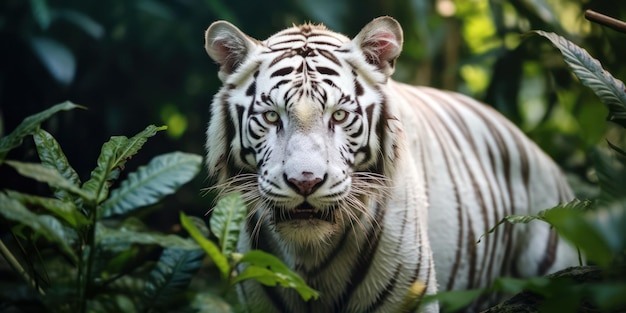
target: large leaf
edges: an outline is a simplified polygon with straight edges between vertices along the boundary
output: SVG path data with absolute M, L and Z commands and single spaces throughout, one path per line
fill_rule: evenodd
M 139 151 L 148 138 L 153 136 L 159 131 L 166 129 L 166 126 L 158 127 L 151 125 L 130 139 L 124 136 L 115 136 L 103 145 L 97 161 L 97 167 L 91 172 L 91 176 L 89 180 L 83 184 L 82 189 L 86 191 L 90 196 L 89 200 L 93 202 L 92 205 L 98 204 L 105 200 L 109 193 L 109 186 L 112 181 L 118 178 L 120 170 L 124 168 L 126 161 Z
M 279 285 L 286 288 L 294 288 L 306 302 L 311 299 L 318 299 L 319 293 L 307 285 L 305 281 L 296 273 L 292 271 L 278 258 L 268 253 L 258 250 L 250 250 L 240 259 L 240 263 L 249 263 L 244 271 L 235 278 L 232 283 L 234 284 L 247 279 L 254 279 L 263 284 L 269 286 L 274 286 Z
M 91 196 L 88 194 L 61 175 L 56 169 L 49 168 L 37 163 L 30 163 L 8 160 L 4 162 L 15 169 L 22 175 L 36 180 L 40 182 L 46 183 L 51 187 L 68 191 L 78 195 L 86 199 L 87 199 Z
M 118 215 L 130 213 L 134 209 L 156 203 L 166 196 L 175 192 L 178 188 L 192 179 L 200 171 L 202 160 L 201 156 L 193 154 L 178 152 L 175 152 L 155 157 L 151 160 L 147 166 L 139 167 L 137 171 L 129 174 L 127 179 L 122 182 L 119 188 L 112 191 L 110 196 L 102 205 L 102 209 L 99 213 L 102 217 L 106 217 L 118 214 Z
M 5 158 L 7 153 L 12 149 L 20 145 L 25 137 L 34 134 L 39 128 L 41 123 L 56 113 L 63 110 L 70 110 L 76 108 L 85 108 L 68 101 L 53 106 L 50 108 L 26 118 L 8 135 L 0 139 L 0 162 Z
M 107 245 L 117 246 L 124 245 L 129 246 L 134 244 L 147 245 L 157 245 L 166 248 L 174 248 L 192 250 L 200 248 L 193 240 L 183 238 L 176 235 L 167 235 L 155 232 L 144 232 L 126 229 L 125 228 L 119 229 L 108 228 L 99 223 L 96 228 L 96 241 L 100 244 L 102 249 L 107 249 Z
M 210 222 L 210 231 L 218 238 L 222 253 L 227 255 L 235 251 L 241 228 L 241 224 L 245 220 L 247 213 L 247 208 L 239 193 L 234 193 L 220 199 L 212 212 Z
M 74 185 L 79 187 L 81 183 L 79 176 L 70 165 L 60 146 L 51 134 L 40 128 L 33 136 L 41 163 L 43 166 L 55 169 L 66 179 Z M 63 189 L 54 190 L 56 198 L 63 200 L 75 200 L 74 196 Z
M 150 273 L 148 280 L 146 282 L 144 292 L 144 302 L 146 309 L 156 308 L 162 311 L 175 299 L 177 294 L 179 294 L 187 288 L 192 278 L 199 269 L 205 254 L 202 249 L 192 250 L 188 250 L 171 248 L 163 250 L 160 258 L 155 267 Z
M 545 216 L 545 220 L 555 227 L 561 236 L 570 242 L 577 245 L 589 260 L 602 267 L 607 268 L 611 266 L 614 259 L 626 250 L 626 232 L 622 231 L 626 228 L 626 199 L 618 203 L 608 208 L 603 207 L 587 211 L 573 210 L 569 210 L 565 208 L 557 208 L 546 211 Z
M 220 272 L 221 276 L 223 280 L 227 280 L 230 275 L 230 265 L 226 256 L 223 254 L 215 243 L 207 239 L 194 224 L 193 220 L 182 212 L 180 214 L 181 225 L 189 234 L 204 250 L 214 262 Z
M 626 128 L 626 89 L 623 82 L 615 78 L 608 72 L 603 69 L 599 61 L 590 56 L 586 51 L 568 40 L 556 34 L 542 31 L 534 31 L 539 35 L 544 37 L 551 41 L 560 51 L 563 56 L 565 61 L 582 83 L 584 85 L 592 89 L 604 104 L 608 106 L 609 112 L 608 120 L 613 121 Z
M 2 203 L 2 208 L 0 211 L 0 215 L 6 219 L 18 223 L 18 227 L 28 227 L 34 232 L 35 236 L 41 236 L 50 242 L 57 244 L 66 255 L 75 262 L 79 261 L 76 255 L 69 245 L 76 238 L 76 234 L 69 233 L 67 228 L 64 228 L 60 222 L 54 218 L 48 215 L 38 215 L 28 210 L 25 206 L 15 199 L 10 198 L 5 194 L 0 192 L 0 203 Z
M 83 214 L 78 210 L 73 202 L 63 201 L 56 199 L 31 195 L 9 190 L 5 190 L 7 196 L 18 201 L 23 204 L 30 207 L 39 207 L 47 210 L 66 221 L 70 225 L 74 228 L 78 228 L 80 226 L 88 224 L 89 222 Z

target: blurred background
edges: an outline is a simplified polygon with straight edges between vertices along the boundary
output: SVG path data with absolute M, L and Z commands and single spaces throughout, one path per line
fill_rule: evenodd
M 398 63 L 395 78 L 401 81 L 459 91 L 477 98 L 494 106 L 517 124 L 557 160 L 564 169 L 580 182 L 594 182 L 587 155 L 589 149 L 611 136 L 611 128 L 605 121 L 607 111 L 591 91 L 579 84 L 566 67 L 560 54 L 543 37 L 523 35 L 532 30 L 543 30 L 557 33 L 583 47 L 617 78 L 625 78 L 626 35 L 586 21 L 582 15 L 587 8 L 626 21 L 626 1 L 532 0 L 322 0 L 312 1 L 298 0 L 250 1 L 228 0 L 118 0 L 100 1 L 66 0 L 2 0 L 0 4 L 0 136 L 10 132 L 25 117 L 68 99 L 89 109 L 58 113 L 43 127 L 53 134 L 84 181 L 95 166 L 101 145 L 113 135 L 133 136 L 150 124 L 168 125 L 168 132 L 157 134 L 127 166 L 132 168 L 144 164 L 155 155 L 177 150 L 203 154 L 206 128 L 212 96 L 220 86 L 216 66 L 204 52 L 203 32 L 214 20 L 227 19 L 252 37 L 263 39 L 288 26 L 305 22 L 323 23 L 332 29 L 352 37 L 370 20 L 380 15 L 392 15 L 403 25 L 405 40 L 403 53 Z M 177 222 L 180 209 L 201 216 L 211 206 L 211 196 L 203 197 L 201 189 L 211 184 L 202 173 L 198 178 L 163 203 L 153 218 L 155 223 L 167 226 Z M 8 158 L 36 160 L 33 143 L 26 142 L 22 148 L 12 152 Z M 3 182 L 12 174 L 2 170 Z

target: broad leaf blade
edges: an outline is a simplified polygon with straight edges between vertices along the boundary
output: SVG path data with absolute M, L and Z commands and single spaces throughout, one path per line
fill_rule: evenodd
M 204 237 L 195 225 L 190 217 L 187 216 L 181 211 L 180 216 L 181 223 L 183 227 L 189 234 L 204 250 L 214 262 L 221 274 L 223 280 L 225 280 L 229 277 L 230 273 L 230 266 L 228 262 L 227 257 L 223 254 L 221 252 L 216 244 Z
M 74 185 L 79 187 L 81 183 L 79 176 L 70 165 L 59 144 L 51 134 L 40 128 L 33 136 L 41 163 L 43 166 L 55 169 L 66 179 Z M 54 190 L 56 198 L 63 200 L 76 200 L 73 196 L 63 189 Z
M 239 193 L 231 194 L 219 200 L 212 212 L 210 222 L 210 230 L 219 240 L 219 244 L 223 254 L 227 255 L 235 251 L 241 228 L 241 223 L 245 220 L 247 213 L 247 208 Z
M 592 89 L 604 104 L 608 106 L 609 112 L 608 120 L 613 121 L 626 128 L 626 89 L 623 82 L 615 78 L 608 72 L 603 69 L 599 61 L 590 56 L 585 50 L 579 47 L 568 40 L 556 34 L 542 31 L 534 31 L 539 35 L 544 37 L 551 41 L 561 52 L 565 61 L 575 74 L 580 80 L 582 84 Z
M 71 258 L 75 262 L 79 261 L 76 255 L 69 245 L 69 244 L 75 240 L 76 236 L 68 232 L 68 229 L 62 227 L 61 223 L 52 217 L 47 215 L 37 215 L 30 211 L 22 204 L 18 201 L 10 198 L 5 194 L 0 192 L 0 202 L 2 206 L 0 213 L 5 219 L 16 222 L 20 225 L 32 229 L 36 236 L 40 235 L 49 241 L 58 245 L 65 254 Z
M 33 207 L 33 206 L 43 208 L 66 221 L 70 225 L 74 228 L 84 225 L 87 225 L 89 222 L 83 214 L 79 212 L 73 202 L 64 201 L 56 199 L 31 195 L 9 190 L 5 190 L 7 196 L 18 201 L 26 206 Z
M 91 176 L 89 180 L 83 184 L 82 189 L 90 195 L 90 201 L 95 202 L 92 204 L 98 204 L 105 200 L 109 193 L 109 187 L 110 183 L 118 178 L 120 170 L 124 168 L 127 160 L 139 151 L 148 138 L 154 136 L 157 132 L 165 129 L 167 127 L 158 127 L 151 125 L 130 139 L 124 136 L 115 136 L 103 145 L 97 161 L 97 167 L 91 172 Z
M 240 263 L 249 263 L 245 270 L 233 280 L 232 284 L 248 279 L 254 279 L 267 286 L 274 286 L 279 285 L 286 288 L 294 288 L 306 302 L 311 299 L 318 299 L 319 293 L 307 285 L 305 281 L 296 273 L 292 271 L 278 258 L 268 253 L 258 250 L 251 250 L 241 258 Z
M 59 111 L 65 111 L 77 108 L 84 108 L 68 101 L 67 102 L 61 103 L 43 111 L 25 118 L 10 134 L 0 139 L 0 161 L 4 160 L 8 152 L 14 148 L 20 145 L 25 137 L 34 134 L 39 128 L 41 123 Z
M 192 250 L 187 250 L 171 248 L 163 250 L 160 258 L 155 267 L 150 273 L 148 280 L 146 282 L 143 294 L 146 309 L 156 308 L 161 312 L 176 300 L 176 296 L 186 289 L 192 278 L 199 269 L 205 254 L 202 249 Z
M 127 179 L 122 182 L 119 188 L 112 191 L 110 196 L 102 205 L 102 210 L 98 213 L 103 217 L 108 217 L 114 215 L 120 215 L 129 213 L 133 210 L 138 208 L 156 203 L 166 196 L 175 192 L 178 188 L 192 179 L 200 171 L 202 160 L 201 156 L 193 154 L 178 152 L 174 152 L 155 157 L 151 160 L 147 166 L 139 167 L 137 171 L 129 174 Z
M 597 214 L 605 210 L 600 209 L 589 211 L 586 215 L 584 211 L 571 210 L 564 208 L 555 208 L 550 210 L 546 211 L 545 218 L 558 232 L 565 240 L 576 244 L 588 259 L 605 268 L 609 266 L 613 256 L 610 244 L 605 234 L 599 226 L 597 220 L 600 216 Z M 622 230 L 616 230 L 617 234 Z
M 190 250 L 199 249 L 198 245 L 193 241 L 176 235 L 167 235 L 160 233 L 144 232 L 126 229 L 115 229 L 106 227 L 98 223 L 96 229 L 96 240 L 105 250 L 108 245 L 114 246 L 140 244 L 141 245 L 156 245 L 165 248 L 174 248 Z
M 49 168 L 37 163 L 28 163 L 10 160 L 12 161 L 5 161 L 6 164 L 12 167 L 22 175 L 36 180 L 45 183 L 54 188 L 65 190 L 78 195 L 86 199 L 90 196 L 71 182 L 66 179 L 55 169 Z

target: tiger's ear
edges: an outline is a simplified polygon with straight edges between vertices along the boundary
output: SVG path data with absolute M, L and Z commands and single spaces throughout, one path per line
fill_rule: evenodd
M 220 65 L 220 71 L 219 76 L 222 81 L 242 64 L 246 58 L 258 43 L 258 41 L 246 35 L 236 27 L 230 23 L 225 21 L 218 21 L 211 24 L 205 33 L 205 49 L 211 58 Z
M 355 38 L 352 41 L 355 46 L 360 48 L 364 55 L 368 63 L 376 66 L 388 77 L 392 75 L 394 71 L 395 60 L 399 56 L 402 49 L 403 37 L 402 29 L 399 23 L 391 17 L 386 16 L 377 18 L 365 25 Z

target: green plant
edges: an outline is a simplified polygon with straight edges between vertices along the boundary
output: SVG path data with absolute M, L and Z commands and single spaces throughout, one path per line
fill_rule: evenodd
M 116 135 L 103 145 L 96 167 L 86 182 L 82 183 L 55 139 L 40 127 L 41 123 L 57 112 L 80 107 L 67 101 L 27 118 L 10 134 L 0 139 L 0 165 L 10 166 L 21 175 L 49 185 L 52 195 L 35 195 L 8 189 L 0 190 L 0 223 L 7 224 L 13 239 L 9 245 L 4 237 L 0 241 L 0 251 L 19 279 L 3 281 L 0 296 L 0 308 L 41 309 L 57 312 L 161 312 L 172 310 L 192 310 L 204 312 L 230 312 L 239 306 L 233 296 L 234 285 L 244 280 L 254 279 L 266 285 L 294 288 L 305 299 L 317 298 L 318 294 L 277 258 L 260 251 L 251 251 L 243 255 L 235 251 L 241 227 L 248 212 L 238 193 L 221 198 L 213 210 L 210 222 L 211 232 L 219 243 L 212 242 L 203 220 L 180 213 L 181 223 L 192 239 L 152 230 L 138 218 L 148 208 L 176 190 L 195 176 L 200 170 L 202 158 L 194 154 L 175 152 L 154 157 L 146 166 L 142 166 L 117 183 L 128 160 L 139 151 L 147 140 L 166 127 L 150 126 L 131 138 Z M 41 163 L 29 163 L 6 159 L 8 152 L 18 146 L 29 136 L 33 137 Z M 219 279 L 209 278 L 208 288 L 189 287 L 206 254 L 211 258 L 219 271 Z
M 86 182 L 81 182 L 79 176 L 69 163 L 60 146 L 53 136 L 39 127 L 42 122 L 57 112 L 80 107 L 67 101 L 26 119 L 10 134 L 0 139 L 0 164 L 11 167 L 21 175 L 49 185 L 53 196 L 42 196 L 6 189 L 0 191 L 0 220 L 13 238 L 4 233 L 0 247 L 3 256 L 20 279 L 8 279 L 2 283 L 0 308 L 43 309 L 56 312 L 118 311 L 129 312 L 166 310 L 174 305 L 200 266 L 204 253 L 193 240 L 152 231 L 137 217 L 144 208 L 156 203 L 193 178 L 200 170 L 202 158 L 194 154 L 175 152 L 154 157 L 147 165 L 138 168 L 117 185 L 117 181 L 128 160 L 140 150 L 146 141 L 164 128 L 151 125 L 133 137 L 115 136 L 103 145 L 95 168 Z M 29 163 L 5 159 L 9 151 L 18 146 L 29 136 L 33 137 L 41 163 Z
M 279 285 L 283 287 L 295 289 L 304 300 L 315 299 L 319 297 L 318 292 L 309 287 L 302 278 L 292 271 L 277 257 L 259 250 L 251 250 L 242 255 L 236 251 L 242 225 L 245 221 L 248 210 L 239 193 L 234 193 L 220 199 L 212 211 L 210 222 L 210 231 L 219 243 L 207 239 L 206 235 L 199 229 L 197 225 L 203 226 L 203 222 L 188 216 L 181 212 L 181 224 L 198 243 L 212 260 L 217 268 L 221 278 L 218 288 L 218 296 L 226 299 L 231 302 L 237 310 L 240 306 L 232 293 L 234 285 L 245 280 L 253 279 L 264 285 L 271 286 Z M 222 312 L 229 312 L 231 308 L 226 308 Z M 228 306 L 227 302 L 222 304 Z

